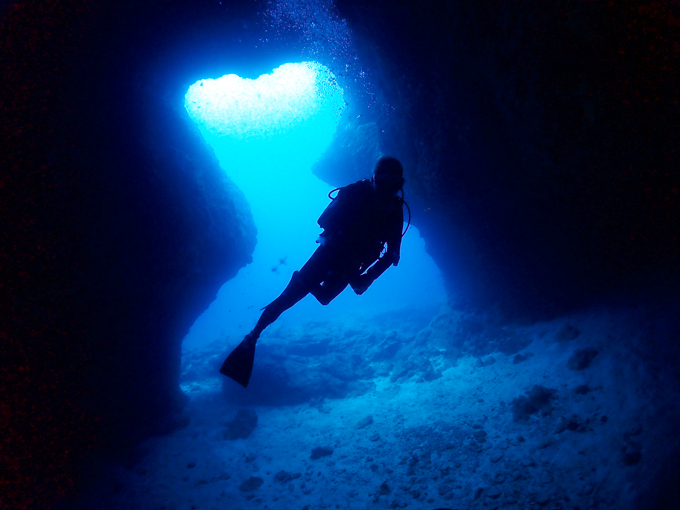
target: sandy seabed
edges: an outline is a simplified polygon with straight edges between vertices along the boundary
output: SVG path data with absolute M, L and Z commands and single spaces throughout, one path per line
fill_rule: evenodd
M 480 356 L 469 354 L 448 355 L 441 340 L 452 333 L 432 325 L 417 333 L 404 335 L 406 347 L 389 359 L 366 363 L 375 369 L 366 390 L 335 398 L 313 398 L 302 404 L 277 406 L 237 406 L 226 399 L 223 385 L 235 384 L 216 373 L 207 371 L 181 385 L 188 397 L 189 425 L 169 435 L 145 441 L 137 462 L 113 468 L 105 486 L 89 494 L 79 506 L 102 509 L 192 510 L 197 509 L 363 509 L 402 508 L 633 509 L 661 475 L 660 469 L 679 446 L 672 423 L 677 423 L 677 390 L 670 375 L 651 364 L 639 347 L 641 340 L 628 334 L 616 318 L 605 314 L 584 314 L 520 329 L 529 344 L 516 353 L 493 352 Z M 423 344 L 439 345 L 426 351 L 433 377 L 424 377 L 416 370 L 395 376 L 397 368 Z M 225 431 L 243 407 L 256 412 L 258 422 L 245 438 L 225 439 Z M 214 344 L 192 354 L 218 360 L 224 355 L 224 345 Z M 278 327 L 269 341 L 294 341 L 296 333 Z M 311 327 L 303 341 L 317 340 L 328 333 Z M 303 358 L 308 367 L 319 363 L 324 355 Z M 564 338 L 565 329 L 578 332 L 576 338 Z

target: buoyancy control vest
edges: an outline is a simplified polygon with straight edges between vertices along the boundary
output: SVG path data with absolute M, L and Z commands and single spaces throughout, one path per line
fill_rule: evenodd
M 387 202 L 379 200 L 370 180 L 362 180 L 339 189 L 338 194 L 327 207 L 318 219 L 318 224 L 325 230 L 321 235 L 326 243 L 340 247 L 350 247 L 360 255 L 362 259 L 377 259 L 382 251 L 386 243 L 389 250 L 399 254 L 403 221 L 402 200 L 399 196 L 390 197 Z

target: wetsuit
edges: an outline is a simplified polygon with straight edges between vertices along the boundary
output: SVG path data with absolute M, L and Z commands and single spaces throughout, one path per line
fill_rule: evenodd
M 320 236 L 319 247 L 301 269 L 293 274 L 290 282 L 282 294 L 266 307 L 253 332 L 258 336 L 264 328 L 273 322 L 286 310 L 310 293 L 323 305 L 328 304 L 350 284 L 360 293 L 391 265 L 397 265 L 400 257 L 401 234 L 403 223 L 402 199 L 396 195 L 380 196 L 370 181 L 363 180 L 340 189 L 338 195 L 319 218 L 318 223 L 324 230 Z

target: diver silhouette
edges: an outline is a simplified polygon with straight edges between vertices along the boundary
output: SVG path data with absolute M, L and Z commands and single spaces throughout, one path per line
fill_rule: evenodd
M 381 157 L 376 163 L 372 179 L 360 181 L 338 189 L 338 194 L 332 200 L 317 221 L 323 231 L 318 240 L 319 246 L 300 270 L 294 272 L 288 285 L 278 297 L 263 309 L 261 316 L 253 329 L 225 360 L 219 371 L 247 388 L 252 372 L 256 342 L 264 329 L 272 323 L 284 312 L 310 293 L 323 305 L 327 305 L 349 285 L 359 296 L 388 268 L 399 263 L 403 221 L 403 167 L 397 159 L 392 157 Z

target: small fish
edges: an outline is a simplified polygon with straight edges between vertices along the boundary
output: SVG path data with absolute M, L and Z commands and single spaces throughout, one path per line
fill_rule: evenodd
M 286 265 L 288 256 L 283 256 L 285 257 L 280 258 L 278 264 L 274 266 L 272 266 L 271 271 L 275 273 L 278 273 L 278 269 L 283 265 Z

